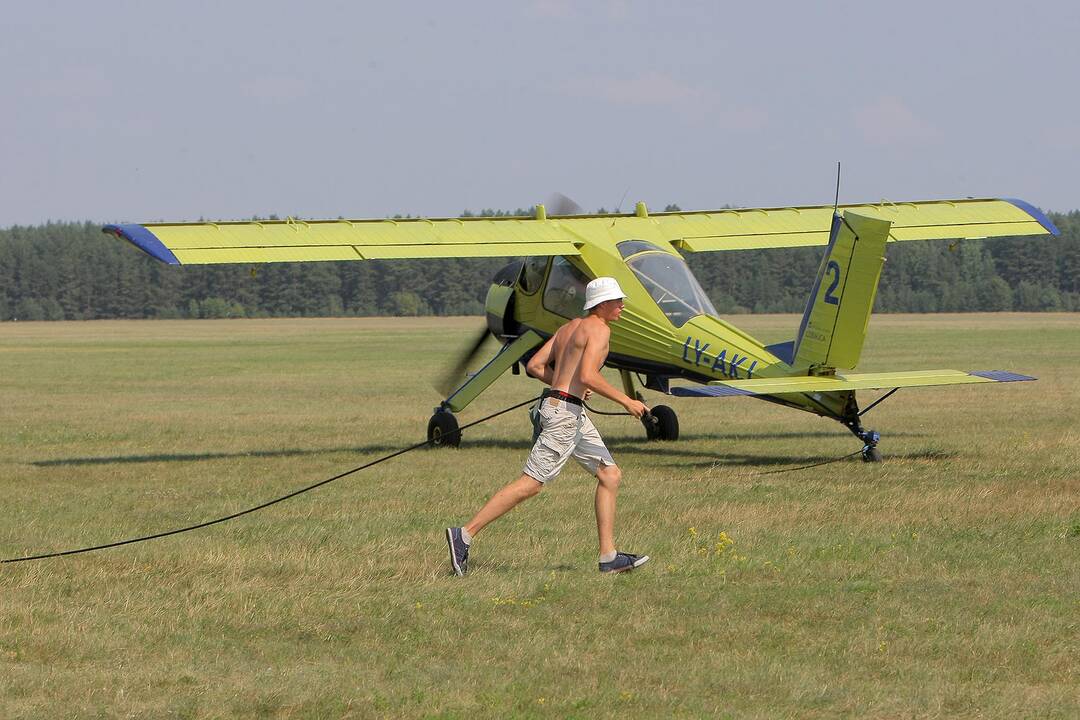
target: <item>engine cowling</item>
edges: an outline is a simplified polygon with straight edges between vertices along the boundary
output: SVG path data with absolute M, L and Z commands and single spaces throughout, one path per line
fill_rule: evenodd
M 505 266 L 497 272 L 493 279 L 493 283 L 488 291 L 485 302 L 485 313 L 490 332 L 497 338 L 504 343 L 520 334 L 520 326 L 514 318 L 514 308 L 515 286 L 522 269 L 523 261 L 517 260 Z

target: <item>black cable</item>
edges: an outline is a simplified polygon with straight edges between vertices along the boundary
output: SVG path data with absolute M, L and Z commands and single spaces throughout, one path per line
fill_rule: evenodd
M 608 412 L 595 410 L 583 400 L 582 404 L 585 409 L 591 413 L 598 415 L 613 416 L 633 416 L 630 412 L 623 411 L 621 412 Z M 646 411 L 640 419 L 644 423 L 650 423 L 657 426 L 658 422 L 656 419 L 650 412 Z
M 813 464 L 796 467 L 757 473 L 752 474 L 752 476 L 766 475 L 782 473 L 808 469 L 841 461 L 854 456 L 862 452 L 862 450 L 858 450 L 845 456 Z M 624 415 L 629 416 L 630 412 L 605 412 L 595 410 L 583 401 L 583 406 L 590 412 L 594 414 L 616 416 Z M 646 418 L 652 418 L 651 414 L 646 414 Z M 655 423 L 655 420 L 650 420 Z
M 342 473 L 297 490 L 285 495 L 253 507 L 222 517 L 186 527 L 175 529 L 154 534 L 90 547 L 0 560 L 0 564 L 37 560 L 78 554 L 146 541 L 199 529 L 227 521 L 255 512 L 304 493 L 429 444 L 432 440 L 426 440 Z M 525 401 L 463 426 L 448 435 L 459 434 L 463 430 L 487 421 L 536 401 L 538 397 Z
M 829 464 L 847 459 L 856 455 L 863 451 L 859 450 L 844 456 L 813 464 L 796 467 L 751 474 L 754 476 L 776 474 L 801 470 Z M 606 412 L 595 410 L 583 401 L 583 405 L 585 409 L 594 414 L 600 415 L 621 416 L 628 416 L 632 414 L 628 412 Z M 656 422 L 648 412 L 645 417 L 650 419 L 654 423 Z M 872 405 L 865 410 L 868 410 L 874 406 Z M 887 395 L 878 401 L 884 400 Z
M 596 410 L 590 406 L 583 400 L 582 403 L 583 407 L 589 412 L 597 415 L 616 416 L 628 416 L 632 414 L 626 411 L 618 412 L 608 412 Z
M 847 455 L 840 457 L 816 463 L 792 468 L 786 468 L 778 470 L 754 473 L 750 476 L 758 476 L 785 473 L 817 467 L 845 460 L 861 453 L 863 450 L 858 450 Z
M 193 525 L 153 534 L 100 545 L 50 553 L 12 558 L 0 560 L 1 564 L 31 561 L 73 555 L 112 548 L 151 540 L 187 532 L 225 522 L 266 508 L 355 473 L 430 444 L 432 440 L 426 440 L 360 466 L 253 507 L 225 516 Z M 450 437 L 464 430 L 541 399 L 542 395 L 517 404 L 465 425 L 450 433 Z M 847 459 L 862 452 L 860 450 L 841 457 L 813 464 L 752 474 L 756 476 L 783 473 L 818 467 Z M 583 402 L 583 406 L 590 412 L 600 415 L 617 416 L 621 415 L 630 416 L 630 412 L 610 412 L 596 411 Z

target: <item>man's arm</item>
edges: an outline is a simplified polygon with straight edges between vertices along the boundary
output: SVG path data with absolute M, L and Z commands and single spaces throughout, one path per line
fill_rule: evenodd
M 527 374 L 540 380 L 550 386 L 553 381 L 554 370 L 552 363 L 552 353 L 555 342 L 555 334 L 548 341 L 543 344 L 539 350 L 537 350 L 527 364 L 526 369 Z
M 601 374 L 600 370 L 608 354 L 610 330 L 606 325 L 588 327 L 580 368 L 580 380 L 585 387 L 621 405 L 634 417 L 641 418 L 648 409 L 643 403 L 630 397 L 610 384 Z

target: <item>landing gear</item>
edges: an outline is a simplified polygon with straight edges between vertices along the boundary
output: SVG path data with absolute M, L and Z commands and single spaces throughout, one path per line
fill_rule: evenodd
M 461 439 L 461 435 L 456 418 L 451 412 L 442 408 L 437 408 L 435 412 L 429 421 L 427 432 L 427 438 L 432 447 L 459 447 Z
M 873 463 L 882 462 L 882 455 L 877 446 L 880 439 L 880 434 L 876 431 L 863 429 L 858 414 L 842 421 L 846 427 L 864 443 L 861 453 L 863 461 Z
M 667 406 L 660 405 L 652 408 L 650 413 L 641 418 L 648 440 L 673 441 L 679 438 L 679 422 L 674 410 Z M 632 373 L 626 370 L 621 370 L 620 374 L 625 394 L 644 403 L 644 396 L 636 390 Z
M 645 429 L 648 440 L 673 441 L 679 438 L 679 424 L 677 416 L 671 407 L 660 405 L 652 408 L 650 413 L 641 418 Z
M 861 455 L 864 462 L 878 463 L 882 461 L 882 455 L 877 447 L 881 434 L 873 430 L 865 430 L 862 426 L 860 418 L 879 404 L 883 402 L 897 392 L 900 388 L 894 388 L 873 402 L 860 412 L 855 399 L 855 391 L 850 391 L 847 395 L 844 411 L 839 419 L 854 435 L 863 441 L 864 445 L 861 451 Z

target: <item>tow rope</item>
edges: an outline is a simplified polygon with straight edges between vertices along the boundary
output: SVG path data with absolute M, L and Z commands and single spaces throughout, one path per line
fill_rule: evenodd
M 752 473 L 749 477 L 754 477 L 798 471 L 822 466 L 842 461 L 861 454 L 862 450 L 858 450 L 846 455 L 805 465 L 790 468 Z M 618 416 L 632 416 L 630 412 L 608 412 L 596 410 L 583 401 L 583 406 L 591 413 L 599 415 Z M 648 412 L 643 415 L 642 420 L 657 424 L 657 419 Z M 896 391 L 894 390 L 865 409 L 861 415 Z
M 861 454 L 861 449 L 846 455 L 806 465 L 776 470 L 753 473 L 751 477 L 791 472 L 818 467 L 842 461 Z
M 221 523 L 264 509 L 365 469 L 412 451 L 431 444 L 432 440 L 423 441 L 329 478 L 320 481 L 258 505 L 235 513 L 193 525 L 144 536 L 117 541 L 100 545 L 0 560 L 1 564 L 39 560 L 85 553 L 137 543 L 191 531 Z M 537 396 L 467 424 L 450 433 L 452 435 L 534 402 L 540 398 Z
M 614 412 L 597 410 L 591 407 L 588 403 L 583 400 L 582 403 L 583 407 L 589 412 L 593 414 L 611 416 L 632 416 L 631 412 L 623 411 L 616 411 Z M 650 418 L 652 417 L 650 413 L 646 412 L 643 416 L 643 418 Z
M 809 469 L 843 461 L 860 454 L 864 451 L 860 450 L 842 456 L 796 467 L 753 473 L 749 477 L 753 477 L 792 472 Z M 901 388 L 896 387 L 889 391 L 858 413 L 858 417 L 861 417 L 894 394 Z M 586 410 L 597 415 L 620 416 L 632 416 L 630 412 L 608 412 L 596 410 L 583 400 L 582 404 Z M 641 419 L 643 423 L 650 423 L 655 426 L 659 422 L 651 413 L 646 412 Z M 854 234 L 854 231 L 844 218 L 844 223 Z M 641 379 L 641 374 L 637 374 L 638 379 L 643 385 L 647 384 Z M 838 165 L 838 183 L 839 181 L 839 163 Z
M 175 535 L 215 525 L 247 515 L 295 497 L 409 452 L 431 444 L 433 440 L 425 440 L 354 468 L 255 506 L 224 516 L 192 525 L 152 534 L 99 545 L 0 560 L 0 564 L 25 562 L 88 553 Z M 462 426 L 448 435 L 460 434 L 464 430 L 488 421 L 513 410 L 520 408 L 540 400 L 543 396 L 537 396 Z M 845 456 L 809 465 L 758 473 L 754 475 L 765 475 L 802 470 L 844 460 L 857 454 L 862 451 L 857 451 Z M 628 412 L 609 412 L 597 411 L 585 404 L 587 410 L 599 415 L 632 415 Z M 653 423 L 657 422 L 647 414 Z

